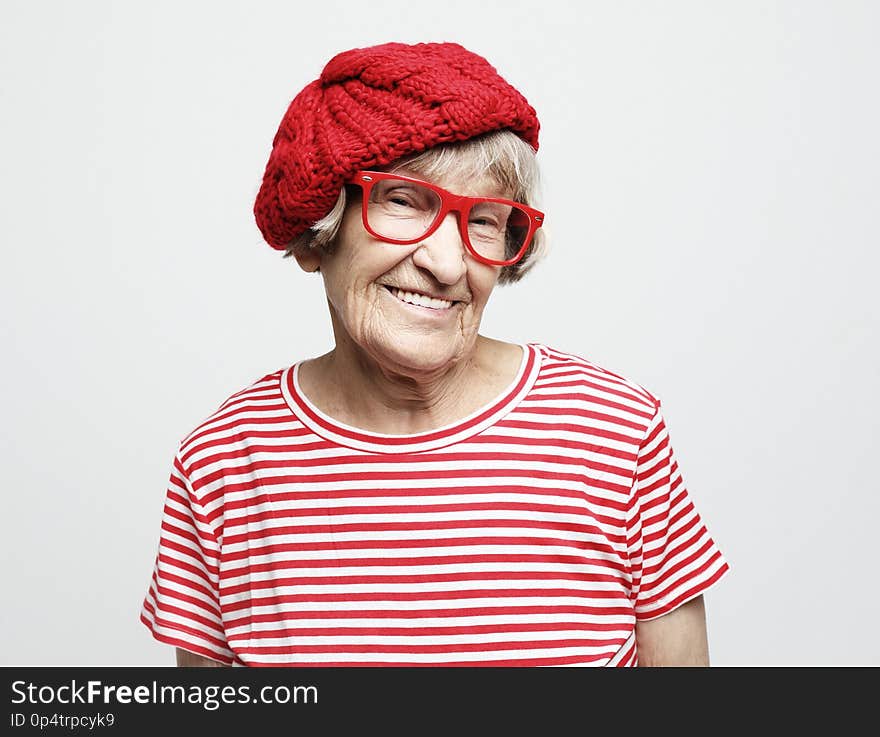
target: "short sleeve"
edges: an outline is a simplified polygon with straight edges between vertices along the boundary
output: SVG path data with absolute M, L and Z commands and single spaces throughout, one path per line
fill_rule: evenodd
M 233 654 L 226 641 L 219 603 L 219 545 L 217 536 L 188 479 L 178 453 L 174 460 L 163 511 L 159 544 L 150 586 L 142 607 L 140 618 L 158 641 L 231 665 L 233 661 Z
M 722 578 L 729 570 L 728 564 L 704 525 L 685 486 L 673 451 L 658 399 L 656 411 L 639 446 L 636 470 L 627 510 L 627 542 L 632 581 L 631 595 L 637 620 L 644 621 L 664 615 L 699 595 Z

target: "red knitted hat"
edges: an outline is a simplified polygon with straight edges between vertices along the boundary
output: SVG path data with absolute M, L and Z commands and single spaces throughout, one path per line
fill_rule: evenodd
M 254 208 L 257 223 L 266 241 L 276 249 L 285 249 L 290 242 L 330 212 L 344 184 L 360 169 L 385 166 L 405 155 L 415 153 L 444 142 L 465 140 L 497 129 L 510 129 L 538 150 L 539 123 L 534 108 L 483 58 L 454 43 L 388 44 L 338 53 L 325 67 L 320 78 L 306 86 L 291 103 L 278 128 Z

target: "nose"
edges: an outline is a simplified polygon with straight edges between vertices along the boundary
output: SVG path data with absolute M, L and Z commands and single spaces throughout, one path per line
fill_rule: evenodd
M 462 241 L 457 218 L 457 213 L 449 212 L 435 232 L 422 241 L 413 255 L 414 264 L 431 272 L 439 282 L 450 285 L 458 283 L 464 275 L 467 269 L 466 258 L 466 248 Z

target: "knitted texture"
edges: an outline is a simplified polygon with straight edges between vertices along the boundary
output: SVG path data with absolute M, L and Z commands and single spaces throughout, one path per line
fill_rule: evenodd
M 504 80 L 487 60 L 454 43 L 388 44 L 342 52 L 328 62 L 319 78 L 305 87 L 291 102 L 279 126 L 254 208 L 257 224 L 268 244 L 282 250 L 332 209 L 343 185 L 360 169 L 383 167 L 402 157 L 445 142 L 465 140 L 495 130 L 510 129 L 538 150 L 539 123 L 535 111 L 521 94 Z

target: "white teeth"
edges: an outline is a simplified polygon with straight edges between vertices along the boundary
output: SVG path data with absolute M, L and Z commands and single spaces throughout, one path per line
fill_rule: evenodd
M 399 299 L 406 302 L 420 306 L 428 307 L 434 309 L 446 309 L 452 306 L 453 302 L 445 300 L 436 299 L 425 295 L 403 291 L 396 288 L 391 288 L 392 294 Z

